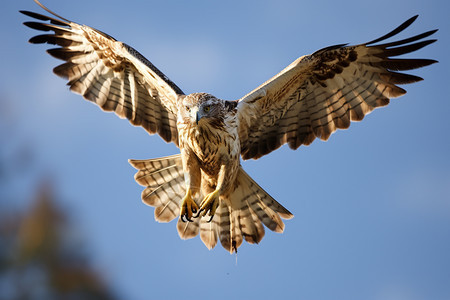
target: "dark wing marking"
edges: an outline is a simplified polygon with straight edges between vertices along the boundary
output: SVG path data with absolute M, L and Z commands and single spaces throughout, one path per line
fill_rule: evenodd
M 176 125 L 177 107 L 177 98 L 185 93 L 180 89 L 149 61 L 133 48 L 96 29 L 69 21 L 55 14 L 36 1 L 42 7 L 55 16 L 55 18 L 27 11 L 20 11 L 25 15 L 45 22 L 25 22 L 24 24 L 31 28 L 49 33 L 36 36 L 30 39 L 30 43 L 39 44 L 46 43 L 61 46 L 47 51 L 51 55 L 66 62 L 53 69 L 56 74 L 69 80 L 68 84 L 71 90 L 82 95 L 86 99 L 95 103 L 106 111 L 112 111 L 122 118 L 126 118 L 134 125 L 144 127 L 150 134 L 157 133 L 167 142 L 173 142 L 178 145 L 178 134 Z
M 339 45 L 323 48 L 310 55 L 299 58 L 277 75 L 241 99 L 238 104 L 239 132 L 243 159 L 256 159 L 278 148 L 286 142 L 291 149 L 296 149 L 301 145 L 308 145 L 318 138 L 326 140 L 338 129 L 349 128 L 351 121 L 360 121 L 375 108 L 389 104 L 390 98 L 403 95 L 407 92 L 396 85 L 419 81 L 423 79 L 413 75 L 397 72 L 419 68 L 435 63 L 435 60 L 425 59 L 401 59 L 393 57 L 415 51 L 437 40 L 418 41 L 431 35 L 438 30 L 433 30 L 399 41 L 377 45 L 372 45 L 393 36 L 408 27 L 417 17 L 417 15 L 382 37 L 367 43 L 354 46 Z

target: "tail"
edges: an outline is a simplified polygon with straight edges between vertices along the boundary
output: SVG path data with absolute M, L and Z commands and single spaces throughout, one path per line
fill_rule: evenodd
M 179 154 L 160 158 L 144 160 L 129 160 L 129 163 L 139 171 L 135 174 L 135 180 L 141 185 L 146 187 L 141 195 L 143 203 L 155 207 L 154 215 L 157 222 L 169 222 L 179 216 L 181 202 L 186 193 L 181 156 Z M 197 236 L 199 232 L 199 220 L 194 218 L 194 222 L 182 222 L 179 218 L 177 227 L 179 235 L 182 239 L 188 239 Z
M 284 224 L 281 218 L 286 219 L 290 219 L 294 216 L 290 212 L 274 199 L 249 176 L 241 167 L 237 178 L 236 189 L 229 197 L 230 206 L 228 210 L 222 209 L 220 216 L 220 240 L 223 247 L 231 253 L 236 252 L 238 247 L 242 244 L 243 239 L 249 243 L 254 244 L 260 242 L 264 236 L 265 232 L 263 224 L 271 230 L 280 233 L 284 232 Z M 226 201 L 222 201 L 221 206 Z
M 177 228 L 179 235 L 182 239 L 193 238 L 199 234 L 203 242 L 208 249 L 214 248 L 219 240 L 224 248 L 230 252 L 237 252 L 238 247 L 242 244 L 243 239 L 250 243 L 260 243 L 265 233 L 263 224 L 274 232 L 283 232 L 284 224 L 281 218 L 289 219 L 294 216 L 262 189 L 241 167 L 237 178 L 235 190 L 223 200 L 222 198 L 212 221 L 208 223 L 208 218 L 194 218 L 192 222 L 183 222 L 178 218 Z M 180 154 L 161 158 L 145 160 L 129 160 L 130 164 L 138 170 L 134 179 L 141 185 L 146 187 L 142 193 L 142 199 L 145 204 L 155 207 L 155 219 L 159 222 L 169 222 L 179 216 L 181 202 L 186 192 L 181 157 Z M 199 195 L 196 199 L 197 205 L 203 199 L 203 195 Z

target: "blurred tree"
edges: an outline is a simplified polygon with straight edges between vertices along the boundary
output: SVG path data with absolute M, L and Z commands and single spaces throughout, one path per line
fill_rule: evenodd
M 24 212 L 18 213 L 13 211 L 19 211 L 14 204 L 18 202 L 27 203 L 31 201 L 22 201 L 18 188 L 23 189 L 42 181 L 39 170 L 32 170 L 33 166 L 30 162 L 33 157 L 32 148 L 27 141 L 18 134 L 15 120 L 13 107 L 0 94 L 0 299 L 115 299 L 114 293 L 104 280 L 100 274 L 93 269 L 88 260 L 88 256 L 76 230 L 71 225 L 66 215 L 57 205 L 49 181 L 41 185 L 31 204 Z M 26 173 L 31 174 L 31 180 L 24 180 Z
M 49 185 L 45 184 L 41 189 L 31 207 L 23 216 L 7 216 L 2 214 L 0 222 L 0 299 L 116 299 L 99 274 L 92 269 L 83 250 L 82 244 L 77 238 L 64 213 L 55 205 Z

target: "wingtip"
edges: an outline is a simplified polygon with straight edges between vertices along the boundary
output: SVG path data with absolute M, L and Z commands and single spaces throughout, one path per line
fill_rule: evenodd
M 440 30 L 438 29 L 433 29 L 435 30 L 431 30 L 425 33 L 428 35 L 426 36 L 430 36 L 434 34 L 438 31 Z M 435 41 L 438 39 L 433 40 Z
M 415 15 L 408 20 L 408 21 L 411 20 L 411 23 L 415 21 L 419 16 L 419 14 L 417 14 Z
M 405 26 L 403 27 L 405 28 L 409 27 L 412 23 L 416 21 L 416 19 L 420 16 L 417 14 L 407 20 L 402 24 L 401 25 L 401 26 Z
M 366 43 L 365 44 L 365 45 L 369 45 L 374 44 L 392 37 L 396 35 L 401 32 L 407 28 L 417 19 L 419 15 L 415 15 L 404 22 L 396 28 L 390 32 L 386 34 L 381 37 Z
M 23 25 L 30 28 L 35 30 L 48 31 L 42 24 L 42 23 L 31 21 L 25 21 L 27 22 L 23 22 Z

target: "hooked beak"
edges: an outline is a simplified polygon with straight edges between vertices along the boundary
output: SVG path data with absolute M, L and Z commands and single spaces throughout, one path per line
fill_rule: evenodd
M 201 117 L 198 111 L 196 113 L 196 123 L 198 126 L 198 123 L 201 118 Z
M 200 113 L 197 107 L 193 107 L 190 112 L 191 118 L 191 120 L 195 120 L 195 121 L 198 126 L 199 121 L 202 117 L 201 111 Z
M 204 113 L 203 115 L 202 111 L 197 110 L 195 113 L 195 119 L 197 126 L 199 122 L 204 116 Z

